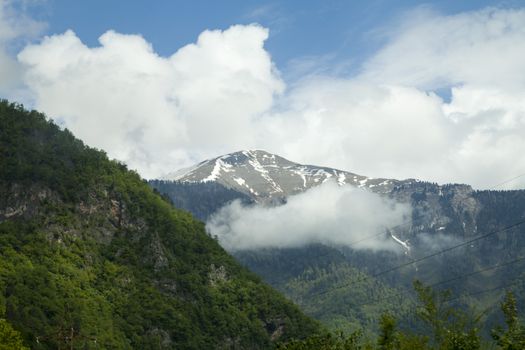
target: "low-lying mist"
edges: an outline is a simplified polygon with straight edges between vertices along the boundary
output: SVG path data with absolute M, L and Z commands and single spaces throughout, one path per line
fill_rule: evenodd
M 246 206 L 237 201 L 232 202 L 221 209 L 208 220 L 207 227 L 210 234 L 217 236 L 222 246 L 231 251 L 269 247 L 287 248 L 319 243 L 330 245 L 350 245 L 355 242 L 376 234 L 374 238 L 365 240 L 356 245 L 356 249 L 387 250 L 398 250 L 399 245 L 385 235 L 380 235 L 385 229 L 405 222 L 410 218 L 411 210 L 409 205 L 385 198 L 369 191 L 348 186 L 341 187 L 331 181 L 289 198 L 286 204 L 274 207 L 259 205 Z

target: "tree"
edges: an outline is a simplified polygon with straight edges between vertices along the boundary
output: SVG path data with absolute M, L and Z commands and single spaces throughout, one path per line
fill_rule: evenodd
M 500 326 L 492 331 L 492 336 L 501 350 L 516 350 L 525 349 L 525 329 L 518 318 L 518 314 L 516 300 L 512 292 L 508 291 L 501 305 L 501 309 L 504 315 L 506 325 L 507 329 L 505 330 Z
M 380 332 L 378 340 L 378 345 L 380 350 L 393 350 L 399 348 L 397 336 L 395 328 L 396 328 L 396 323 L 395 319 L 392 315 L 386 314 L 382 314 L 380 321 Z
M 441 350 L 475 350 L 480 349 L 481 345 L 480 339 L 476 325 L 476 321 L 474 321 L 463 312 L 448 305 L 450 295 L 450 291 L 437 292 L 433 291 L 430 287 L 424 286 L 420 281 L 416 280 L 414 286 L 421 304 L 417 312 L 420 319 L 428 325 L 433 338 L 434 345 Z
M 428 338 L 424 336 L 420 336 L 401 332 L 396 329 L 396 322 L 394 316 L 387 314 L 383 314 L 380 320 L 380 333 L 377 341 L 379 350 L 421 350 L 428 349 Z
M 346 337 L 341 333 L 335 335 L 330 333 L 312 335 L 306 339 L 302 340 L 295 340 L 282 344 L 278 348 L 278 350 L 373 350 L 372 346 L 368 344 L 361 344 L 362 331 L 358 330 Z
M 22 338 L 19 332 L 14 329 L 5 319 L 0 319 L 0 350 L 28 350 L 28 348 L 23 345 Z

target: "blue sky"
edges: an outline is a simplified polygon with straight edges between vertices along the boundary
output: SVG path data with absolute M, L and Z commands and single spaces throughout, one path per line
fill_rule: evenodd
M 0 0 L 0 95 L 44 112 L 89 145 L 106 150 L 109 156 L 125 162 L 146 178 L 158 177 L 206 159 L 243 149 L 264 149 L 298 162 L 333 167 L 369 176 L 392 178 L 416 178 L 443 183 L 468 183 L 483 189 L 525 172 L 525 2 L 521 1 L 442 1 L 436 2 L 371 0 L 367 1 L 128 1 Z M 525 188 L 525 176 L 505 185 L 509 188 Z
M 330 62 L 348 61 L 350 72 L 354 71 L 364 59 L 373 53 L 383 42 L 377 31 L 385 29 L 393 22 L 398 21 L 406 13 L 420 7 L 426 7 L 444 14 L 454 14 L 490 6 L 503 7 L 519 7 L 524 1 L 450 0 L 429 2 L 413 0 L 392 1 L 388 0 L 350 1 L 339 0 L 317 1 L 308 0 L 275 2 L 246 0 L 242 1 L 163 1 L 109 1 L 95 0 L 85 1 L 49 0 L 29 6 L 33 17 L 47 23 L 47 34 L 62 33 L 71 28 L 85 44 L 98 47 L 97 40 L 101 34 L 111 29 L 121 33 L 140 34 L 148 40 L 160 55 L 171 55 L 180 47 L 194 41 L 204 29 L 225 29 L 234 24 L 248 24 L 256 22 L 270 29 L 270 36 L 265 45 L 279 69 L 285 74 L 295 60 L 310 57 L 322 57 Z

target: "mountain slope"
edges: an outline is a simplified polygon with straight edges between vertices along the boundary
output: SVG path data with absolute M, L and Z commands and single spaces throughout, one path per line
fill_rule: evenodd
M 386 179 L 375 179 L 340 170 L 296 163 L 290 161 L 277 155 L 260 150 L 246 150 L 224 155 L 213 159 L 204 161 L 190 168 L 178 171 L 165 176 L 161 180 L 195 183 L 215 182 L 249 196 L 259 202 L 269 201 L 303 192 L 313 187 L 329 180 L 333 180 L 342 185 L 347 184 L 372 189 L 379 193 L 387 193 L 397 184 L 402 181 Z M 409 182 L 415 180 L 405 180 Z
M 22 333 L 25 343 L 35 349 L 67 348 L 117 348 L 121 349 L 178 348 L 198 349 L 209 348 L 270 348 L 277 342 L 296 337 L 303 337 L 319 330 L 317 323 L 304 316 L 297 308 L 241 266 L 205 233 L 203 225 L 188 214 L 174 209 L 151 189 L 138 175 L 127 170 L 124 165 L 108 160 L 104 153 L 85 146 L 68 131 L 62 131 L 38 112 L 27 112 L 20 106 L 0 101 L 0 315 Z
M 189 211 L 197 218 L 205 222 L 211 214 L 215 212 L 226 204 L 236 199 L 247 205 L 255 203 L 253 199 L 245 194 L 224 186 L 216 182 L 194 183 L 168 181 L 164 180 L 150 180 L 149 184 L 156 190 L 171 201 L 175 207 Z
M 181 203 L 185 197 L 205 195 L 204 187 L 212 184 L 237 193 L 265 205 L 286 203 L 287 195 L 302 192 L 331 178 L 343 183 L 368 189 L 381 195 L 409 205 L 412 209 L 411 221 L 388 230 L 404 243 L 410 244 L 410 255 L 387 252 L 374 252 L 362 248 L 358 242 L 349 247 L 342 246 L 318 248 L 307 245 L 292 249 L 269 248 L 234 252 L 238 260 L 297 303 L 308 313 L 330 326 L 348 329 L 356 326 L 356 320 L 367 326 L 383 311 L 399 313 L 410 302 L 413 278 L 417 278 L 429 284 L 447 280 L 458 276 L 469 275 L 437 287 L 451 289 L 455 297 L 468 293 L 478 293 L 485 289 L 497 288 L 489 293 L 484 293 L 468 298 L 460 298 L 461 303 L 479 308 L 492 307 L 504 291 L 498 287 L 511 283 L 520 303 L 525 302 L 525 286 L 524 282 L 525 260 L 518 260 L 525 255 L 525 225 L 518 226 L 461 248 L 416 264 L 410 264 L 411 259 L 416 259 L 475 237 L 489 233 L 514 224 L 525 218 L 525 191 L 476 191 L 471 186 L 460 184 L 438 184 L 415 180 L 396 180 L 372 179 L 334 169 L 300 165 L 262 151 L 246 151 L 234 153 L 206 161 L 173 177 L 178 181 L 164 181 L 150 184 Z M 209 210 L 202 217 L 206 219 L 232 198 L 207 196 L 205 200 Z M 283 192 L 273 192 L 275 186 L 261 176 L 261 167 L 267 170 L 267 174 Z M 404 268 L 383 274 L 376 280 L 370 276 L 406 263 Z M 241 177 L 245 188 L 258 188 L 257 193 L 230 184 Z M 353 282 L 356 274 L 363 274 L 371 284 Z M 495 308 L 486 314 L 489 321 L 496 319 Z M 516 262 L 493 269 L 489 268 L 517 258 Z M 213 177 L 209 177 L 216 164 L 221 165 Z M 188 202 L 184 208 L 191 212 L 195 208 Z M 404 295 L 406 300 L 401 302 L 394 294 Z M 301 174 L 307 177 L 306 187 L 302 181 Z M 317 252 L 332 249 L 328 254 Z M 485 269 L 485 273 L 471 274 Z
M 284 203 L 289 196 L 304 192 L 327 181 L 335 181 L 341 186 L 348 185 L 368 190 L 409 205 L 413 208 L 412 222 L 396 232 L 405 240 L 415 239 L 419 233 L 454 235 L 458 237 L 466 237 L 475 235 L 479 232 L 476 220 L 486 217 L 478 215 L 486 205 L 493 206 L 488 202 L 489 196 L 483 195 L 491 191 L 475 191 L 471 186 L 463 184 L 446 184 L 442 185 L 413 179 L 402 180 L 379 178 L 372 178 L 336 169 L 295 163 L 274 154 L 259 150 L 248 150 L 228 154 L 204 161 L 192 167 L 170 174 L 159 180 L 153 180 L 149 183 L 162 193 L 167 194 L 179 207 L 196 213 L 196 204 L 189 198 L 196 196 L 209 204 L 206 209 L 199 212 L 199 217 L 205 220 L 223 205 L 234 199 L 241 199 L 246 203 L 252 202 L 278 205 Z M 213 194 L 205 188 L 211 186 L 216 190 Z M 523 191 L 505 191 L 510 197 L 512 193 L 519 193 Z M 227 196 L 217 192 L 228 192 Z

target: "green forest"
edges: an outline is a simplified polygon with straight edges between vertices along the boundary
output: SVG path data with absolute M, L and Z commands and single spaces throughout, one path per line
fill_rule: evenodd
M 362 330 L 358 330 L 346 336 L 342 333 L 332 334 L 315 335 L 304 340 L 293 341 L 280 345 L 279 349 L 295 350 L 318 349 L 357 350 L 370 350 L 374 349 L 385 350 L 460 350 L 497 349 L 516 350 L 525 348 L 525 328 L 518 316 L 515 296 L 509 291 L 500 305 L 501 311 L 504 316 L 505 325 L 495 327 L 491 332 L 491 340 L 483 339 L 480 335 L 480 319 L 451 306 L 447 302 L 449 298 L 449 292 L 436 292 L 416 280 L 413 285 L 418 297 L 418 304 L 412 313 L 421 331 L 403 331 L 398 328 L 395 315 L 389 314 L 383 314 L 379 319 L 379 334 L 373 341 L 364 339 Z
M 204 231 L 204 225 L 185 212 L 176 209 L 155 192 L 135 173 L 119 162 L 108 160 L 104 152 L 87 147 L 67 130 L 63 130 L 39 112 L 25 110 L 22 106 L 1 101 L 0 109 L 0 313 L 3 344 L 22 344 L 32 349 L 146 349 L 169 348 L 199 349 L 214 348 L 272 348 L 275 344 L 294 338 L 303 338 L 321 329 L 318 323 L 307 317 L 295 306 L 234 260 Z M 13 350 L 19 345 L 4 345 Z
M 450 295 L 447 291 L 437 292 L 419 282 L 413 282 L 418 299 L 415 304 L 404 303 L 401 299 L 391 302 L 397 306 L 385 313 L 371 305 L 364 324 L 359 317 L 339 331 L 332 332 L 302 312 L 315 315 L 316 310 L 301 310 L 226 253 L 206 232 L 203 224 L 188 213 L 177 209 L 124 164 L 109 160 L 104 152 L 86 146 L 67 130 L 63 130 L 42 114 L 5 101 L 0 101 L 0 349 L 371 349 L 525 349 L 525 333 L 515 296 L 509 292 L 499 303 L 502 323 L 492 328 L 490 338 L 481 335 L 483 316 L 448 302 Z M 308 278 L 321 285 L 334 282 L 320 270 L 311 269 L 300 279 L 289 281 L 286 287 L 298 294 L 316 286 L 304 283 Z M 350 296 L 374 292 L 383 297 L 396 291 L 378 282 L 373 282 Z M 360 278 L 360 272 L 347 265 L 335 274 L 344 280 Z M 412 319 L 413 327 L 408 329 L 398 321 L 406 316 Z M 318 298 L 336 298 L 332 293 Z M 350 309 L 356 300 L 347 300 Z M 220 193 L 228 199 L 229 193 Z
M 414 209 L 411 226 L 402 227 L 399 234 L 410 240 L 411 252 L 407 254 L 384 251 L 373 251 L 357 247 L 331 246 L 315 243 L 292 248 L 274 247 L 232 251 L 237 260 L 296 303 L 308 315 L 318 320 L 330 330 L 347 336 L 361 328 L 361 339 L 376 339 L 380 330 L 380 319 L 383 314 L 395 315 L 398 330 L 424 331 L 414 311 L 417 306 L 417 295 L 412 284 L 415 278 L 439 291 L 449 290 L 451 306 L 468 313 L 477 320 L 479 337 L 487 344 L 492 344 L 492 329 L 505 321 L 498 306 L 508 289 L 514 294 L 518 305 L 525 305 L 524 247 L 523 225 L 515 225 L 522 221 L 525 208 L 525 190 L 475 190 L 465 185 L 440 185 L 423 181 L 403 184 L 393 190 L 409 201 Z M 188 183 L 173 181 L 149 181 L 151 185 L 172 199 L 174 205 L 207 218 L 235 196 L 231 191 L 217 183 Z M 457 243 L 463 245 L 444 254 L 434 254 L 441 249 L 451 247 Z M 432 258 L 416 263 L 410 261 L 433 254 Z M 474 245 L 460 243 L 475 238 Z M 444 226 L 434 224 L 441 221 Z

